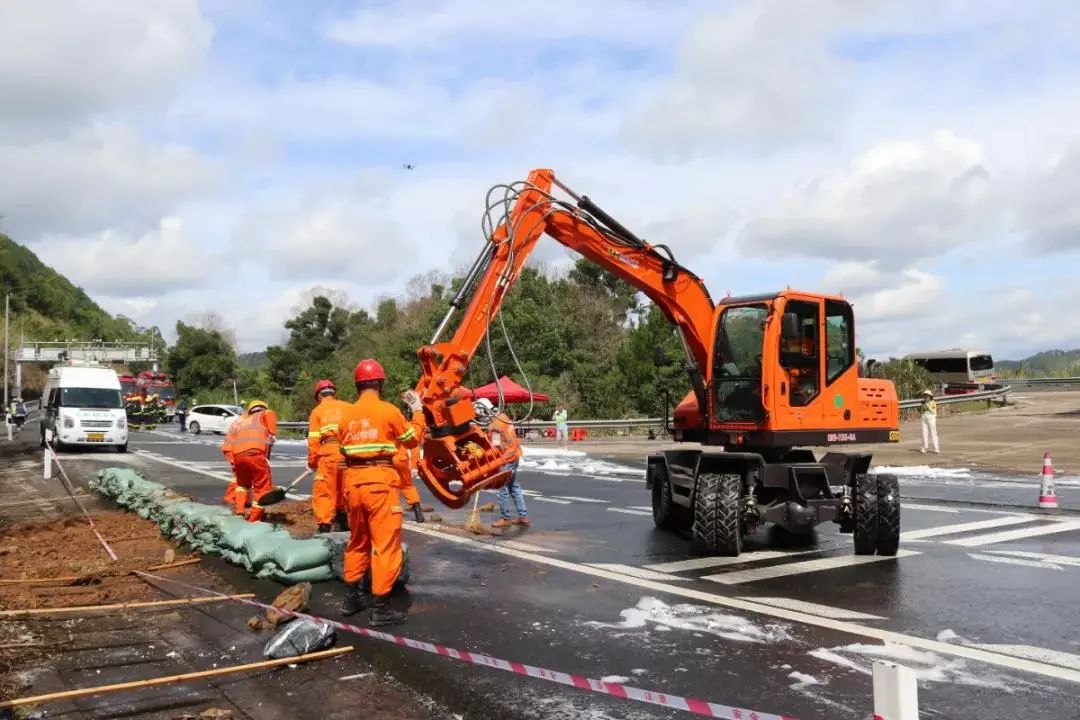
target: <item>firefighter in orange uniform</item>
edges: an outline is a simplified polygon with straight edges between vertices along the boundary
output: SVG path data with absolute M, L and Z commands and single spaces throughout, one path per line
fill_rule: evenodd
M 394 466 L 399 475 L 398 488 L 403 496 L 405 504 L 412 509 L 421 503 L 420 495 L 413 482 L 412 478 L 420 460 L 420 450 L 419 446 L 411 449 L 401 448 L 394 458 Z
M 380 364 L 373 359 L 364 359 L 353 372 L 359 399 L 342 417 L 340 448 L 345 464 L 342 480 L 351 533 L 344 560 L 344 580 L 348 588 L 342 614 L 348 616 L 372 606 L 370 625 L 379 626 L 404 622 L 406 614 L 389 609 L 390 593 L 402 567 L 402 548 L 401 543 L 402 507 L 399 491 L 400 475 L 393 460 L 403 448 L 418 447 L 423 436 L 424 422 L 420 401 L 415 392 L 410 391 L 402 395 L 413 414 L 410 422 L 396 406 L 380 399 L 386 374 Z M 362 590 L 361 581 L 369 568 L 371 573 L 371 593 Z
M 344 499 L 341 489 L 341 455 L 339 450 L 340 424 L 343 413 L 352 405 L 337 398 L 335 385 L 331 380 L 325 379 L 317 382 L 314 391 L 317 404 L 310 414 L 308 440 L 308 465 L 315 473 L 312 496 L 312 506 L 319 533 L 329 532 L 333 529 L 342 530 L 347 529 L 344 508 Z
M 264 515 L 264 510 L 258 501 L 265 493 L 272 489 L 271 469 L 269 463 L 270 450 L 276 438 L 277 428 L 276 416 L 263 401 L 255 400 L 249 403 L 246 414 L 238 418 L 230 427 L 222 446 L 223 453 L 234 469 L 235 488 L 231 483 L 225 495 L 226 502 L 231 502 L 237 514 L 245 515 L 245 508 L 251 502 L 245 516 L 251 522 L 260 521 Z

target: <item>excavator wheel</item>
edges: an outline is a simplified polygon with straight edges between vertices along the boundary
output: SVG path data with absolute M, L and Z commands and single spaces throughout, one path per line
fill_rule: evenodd
M 873 555 L 877 549 L 878 539 L 878 515 L 879 511 L 878 496 L 878 476 L 865 474 L 856 476 L 854 498 L 855 508 L 854 549 L 856 555 Z
M 877 525 L 876 548 L 878 554 L 885 556 L 896 556 L 899 547 L 900 535 L 900 502 L 898 478 L 894 475 L 877 475 Z
M 651 476 L 652 509 L 654 524 L 658 529 L 667 530 L 677 530 L 684 526 L 681 508 L 675 504 L 672 498 L 672 490 L 670 480 L 664 466 L 656 464 L 650 464 L 648 470 Z
M 738 556 L 742 548 L 741 492 L 742 478 L 737 474 L 700 473 L 697 478 L 694 504 L 693 539 L 702 552 L 715 555 Z

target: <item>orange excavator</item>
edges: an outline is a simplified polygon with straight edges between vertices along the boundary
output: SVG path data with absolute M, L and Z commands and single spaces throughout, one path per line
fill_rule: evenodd
M 677 262 L 670 248 L 643 241 L 585 196 L 573 192 L 548 169 L 537 169 L 522 182 L 495 187 L 503 196 L 489 199 L 485 223 L 486 243 L 429 344 L 417 350 L 423 374 L 416 387 L 429 425 L 418 473 L 435 497 L 451 508 L 460 508 L 481 488 L 499 488 L 509 480 L 503 466 L 518 457 L 492 446 L 460 387 L 468 366 L 538 240 L 545 234 L 634 286 L 660 308 L 673 325 L 683 347 L 692 390 L 675 410 L 671 431 L 674 440 L 700 445 L 648 455 L 646 482 L 657 527 L 690 535 L 702 552 L 738 556 L 745 536 L 768 521 L 792 531 L 807 532 L 821 522 L 832 521 L 854 536 L 855 553 L 896 555 L 900 530 L 899 493 L 896 476 L 869 474 L 870 453 L 814 452 L 816 447 L 899 441 L 899 416 L 896 389 L 890 381 L 859 377 L 852 305 L 842 297 L 789 290 L 713 301 L 702 280 Z M 456 313 L 464 315 L 451 339 L 440 341 Z M 493 209 L 501 214 L 498 223 L 491 219 Z

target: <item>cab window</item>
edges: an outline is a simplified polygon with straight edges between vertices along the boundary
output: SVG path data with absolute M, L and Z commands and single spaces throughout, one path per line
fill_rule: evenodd
M 821 388 L 821 369 L 819 341 L 818 334 L 819 304 L 811 302 L 794 300 L 787 302 L 783 313 L 795 315 L 797 332 L 791 335 L 781 336 L 780 363 L 788 375 L 789 399 L 790 405 L 794 407 L 802 407 L 810 404 L 819 393 Z
M 849 304 L 843 302 L 828 300 L 826 304 L 826 339 L 827 381 L 830 385 L 855 363 L 854 327 L 852 310 Z

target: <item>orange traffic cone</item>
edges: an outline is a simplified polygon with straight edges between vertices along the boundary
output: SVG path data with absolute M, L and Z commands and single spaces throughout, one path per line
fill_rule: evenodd
M 1039 508 L 1054 509 L 1059 507 L 1057 498 L 1054 487 L 1054 471 L 1050 452 L 1046 452 L 1044 456 L 1041 479 L 1041 486 L 1038 504 Z

